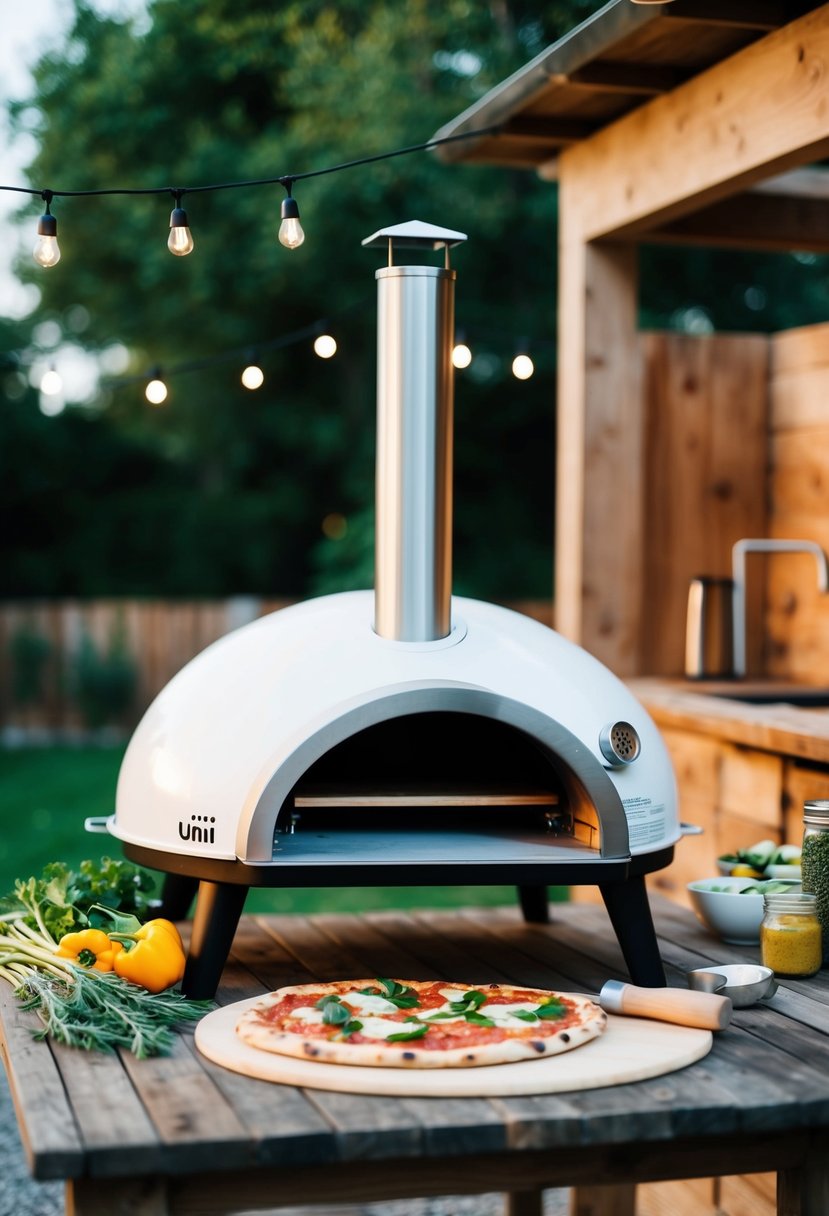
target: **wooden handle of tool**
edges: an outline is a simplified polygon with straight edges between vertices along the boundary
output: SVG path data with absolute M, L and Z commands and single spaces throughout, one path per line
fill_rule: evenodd
M 611 981 L 601 990 L 600 1003 L 609 1012 L 654 1019 L 692 1027 L 714 1030 L 724 1029 L 730 1022 L 733 1008 L 730 998 L 710 993 L 670 988 L 646 988 Z

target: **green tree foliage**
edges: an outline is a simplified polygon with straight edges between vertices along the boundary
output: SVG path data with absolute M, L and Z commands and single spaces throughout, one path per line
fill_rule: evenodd
M 253 395 L 239 386 L 240 361 L 170 378 L 168 404 L 156 410 L 146 404 L 140 383 L 109 389 L 95 408 L 42 420 L 28 398 L 7 413 L 17 452 L 17 511 L 35 551 L 42 551 L 49 527 L 60 553 L 51 564 L 15 561 L 7 571 L 5 593 L 260 593 L 298 595 L 372 583 L 376 251 L 362 249 L 361 238 L 385 224 L 416 217 L 469 232 L 469 245 L 458 251 L 457 322 L 483 357 L 472 374 L 458 377 L 456 435 L 456 589 L 500 598 L 549 594 L 551 571 L 554 410 L 554 192 L 531 175 L 442 166 L 431 153 L 414 154 L 296 184 L 307 241 L 292 253 L 277 244 L 281 186 L 185 195 L 196 250 L 189 258 L 172 258 L 165 247 L 171 196 L 56 199 L 63 260 L 49 273 L 25 262 L 19 270 L 43 291 L 34 320 L 61 319 L 79 304 L 91 318 L 82 340 L 92 350 L 122 341 L 132 352 L 132 372 L 264 343 L 326 316 L 340 346 L 336 359 L 323 363 L 306 342 L 260 356 L 266 385 Z M 79 0 L 69 42 L 37 65 L 35 97 L 16 109 L 21 122 L 37 110 L 39 150 L 28 172 L 31 182 L 54 189 L 193 185 L 298 173 L 418 143 L 595 5 L 555 2 L 542 13 L 525 3 L 469 4 L 468 0 L 340 3 L 215 0 L 184 15 L 176 0 L 152 0 L 139 26 L 108 19 Z M 508 373 L 516 340 L 530 338 L 539 373 L 521 384 Z M 320 524 L 331 513 L 347 517 L 345 537 L 326 539 Z
M 0 405 L 0 501 L 12 525 L 0 595 L 257 593 L 300 596 L 372 583 L 376 251 L 361 248 L 362 237 L 390 223 L 417 218 L 465 230 L 471 239 L 452 258 L 458 270 L 457 318 L 479 357 L 456 381 L 455 589 L 495 600 L 550 593 L 554 486 L 555 187 L 530 173 L 442 164 L 430 153 L 413 154 L 296 183 L 307 242 L 291 253 L 275 241 L 283 190 L 275 186 L 185 195 L 196 250 L 176 259 L 165 248 L 171 196 L 56 199 L 63 260 L 46 273 L 25 259 L 19 272 L 41 288 L 42 302 L 27 324 L 88 315 L 81 341 L 93 352 L 124 342 L 136 374 L 270 341 L 325 317 L 340 346 L 335 360 L 318 361 L 307 342 L 260 354 L 266 385 L 252 394 L 238 384 L 244 358 L 170 378 L 168 404 L 149 408 L 140 382 L 105 389 L 96 403 L 46 420 L 12 368 L 1 382 L 14 390 Z M 28 171 L 33 186 L 60 189 L 197 185 L 301 173 L 420 142 L 601 5 L 595 0 L 489 0 L 342 0 L 251 0 L 183 6 L 179 0 L 150 0 L 137 24 L 100 16 L 86 0 L 76 0 L 72 35 L 37 65 L 33 96 L 14 107 L 20 125 L 33 126 L 39 149 Z M 828 277 L 821 262 L 654 248 L 643 252 L 642 320 L 648 327 L 773 329 L 826 318 Z M 538 374 L 521 384 L 508 371 L 517 340 L 529 338 Z M 20 350 L 29 339 L 13 326 L 0 335 L 7 350 Z M 329 516 L 346 517 L 348 529 L 322 532 Z M 26 223 L 33 227 L 40 201 L 25 207 Z

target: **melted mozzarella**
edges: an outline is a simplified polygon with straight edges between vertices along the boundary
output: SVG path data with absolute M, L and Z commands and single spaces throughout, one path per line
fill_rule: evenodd
M 352 1009 L 356 1010 L 363 1014 L 373 1014 L 396 1013 L 398 1008 L 393 1003 L 382 996 L 357 992 L 350 992 L 341 997 L 341 1001 Z
M 512 1016 L 517 1012 L 524 1011 L 535 1012 L 540 1006 L 538 1002 L 517 1002 L 508 1004 L 485 1004 L 478 1009 L 478 1013 L 489 1018 L 498 1025 L 514 1027 L 523 1020 Z M 441 1016 L 438 1024 L 448 1024 L 465 1020 L 464 1014 L 453 1014 L 449 1002 L 446 1004 L 418 1015 L 423 1021 L 430 1021 L 438 1015 L 452 1014 L 453 1016 Z M 454 990 L 441 990 L 443 995 Z
M 518 1002 L 509 1004 L 484 1004 L 478 1012 L 496 1022 L 497 1025 L 514 1026 L 523 1020 L 512 1016 L 517 1012 L 527 1011 L 534 1013 L 540 1008 L 540 1002 Z
M 451 1002 L 466 1001 L 468 993 L 461 990 L 448 987 L 438 989 L 440 995 L 444 997 L 447 1002 Z
M 408 1033 L 417 1028 L 414 1023 L 405 1023 L 390 1021 L 377 1017 L 360 1017 L 362 1025 L 359 1033 L 370 1038 L 386 1039 L 395 1034 Z
M 290 1012 L 289 1017 L 300 1019 L 305 1022 L 315 1024 L 323 1024 L 323 1011 L 312 1007 L 298 1007 Z

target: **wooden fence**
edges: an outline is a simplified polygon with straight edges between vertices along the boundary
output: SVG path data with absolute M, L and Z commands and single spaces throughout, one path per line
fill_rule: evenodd
M 218 601 L 146 601 L 126 600 L 6 602 L 0 605 L 0 726 L 8 740 L 45 735 L 75 735 L 97 726 L 124 732 L 133 726 L 153 698 L 190 659 L 223 635 L 291 602 L 247 597 L 236 597 Z M 552 603 L 544 601 L 523 601 L 508 605 L 547 624 L 552 624 Z

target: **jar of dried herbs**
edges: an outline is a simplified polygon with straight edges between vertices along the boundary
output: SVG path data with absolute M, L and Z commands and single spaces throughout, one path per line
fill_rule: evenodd
M 804 825 L 802 853 L 802 891 L 815 894 L 817 915 L 822 930 L 823 952 L 824 963 L 829 961 L 829 800 L 815 800 L 804 803 L 803 820 Z
M 798 892 L 767 893 L 764 897 L 764 915 L 760 930 L 761 960 L 764 966 L 771 968 L 778 977 L 807 977 L 816 974 L 822 964 L 822 931 L 816 915 L 816 895 Z

